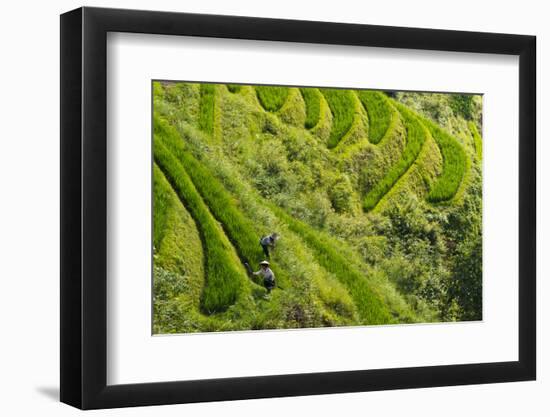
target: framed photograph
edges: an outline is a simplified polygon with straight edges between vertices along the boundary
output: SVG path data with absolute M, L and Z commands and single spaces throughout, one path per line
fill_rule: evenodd
M 61 15 L 61 401 L 85 409 L 534 380 L 536 375 L 535 37 L 531 36 L 84 7 Z

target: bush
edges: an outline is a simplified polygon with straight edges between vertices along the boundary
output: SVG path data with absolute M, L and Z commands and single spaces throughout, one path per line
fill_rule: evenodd
M 453 111 L 456 115 L 464 117 L 467 120 L 473 120 L 474 105 L 473 98 L 475 96 L 468 94 L 452 94 L 451 96 L 450 105 Z
M 369 125 L 369 141 L 374 144 L 378 144 L 384 136 L 388 129 L 393 116 L 393 110 L 387 99 L 383 93 L 375 91 L 359 90 L 357 94 L 368 115 Z
M 352 91 L 340 89 L 321 89 L 321 91 L 328 103 L 333 117 L 331 130 L 327 145 L 331 149 L 335 147 L 349 130 L 352 126 L 355 113 L 355 103 Z
M 331 204 L 335 211 L 340 213 L 345 212 L 349 212 L 352 207 L 352 202 L 353 188 L 350 181 L 348 177 L 343 175 L 336 179 L 328 190 L 328 194 Z
M 287 98 L 289 91 L 289 87 L 263 86 L 255 86 L 256 92 L 259 101 L 262 106 L 266 111 L 275 112 L 280 109 L 285 102 Z
M 457 303 L 459 307 L 458 315 L 460 320 L 482 320 L 482 241 L 479 234 L 474 241 L 465 242 L 460 245 L 457 251 L 458 261 L 453 268 L 451 276 L 451 282 L 449 290 L 449 298 Z
M 383 196 L 392 188 L 402 175 L 406 172 L 416 159 L 426 139 L 427 131 L 415 115 L 403 105 L 396 103 L 399 111 L 404 120 L 407 130 L 407 142 L 399 161 L 391 167 L 384 177 L 371 189 L 365 198 L 363 206 L 365 211 L 369 211 L 375 207 Z
M 318 124 L 320 116 L 320 105 L 321 95 L 318 89 L 314 88 L 301 88 L 300 91 L 306 105 L 306 115 L 305 128 L 310 129 L 314 127 Z

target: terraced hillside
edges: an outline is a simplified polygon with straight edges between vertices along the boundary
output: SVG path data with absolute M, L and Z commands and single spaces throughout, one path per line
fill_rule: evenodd
M 479 320 L 481 316 L 481 97 L 475 96 L 411 93 L 386 93 L 379 91 L 166 82 L 153 82 L 154 333 L 171 333 L 409 323 L 441 321 Z M 264 256 L 259 241 L 262 236 L 276 231 L 281 237 L 269 260 L 278 286 L 268 295 L 260 279 L 248 272 L 247 264 L 255 269 Z

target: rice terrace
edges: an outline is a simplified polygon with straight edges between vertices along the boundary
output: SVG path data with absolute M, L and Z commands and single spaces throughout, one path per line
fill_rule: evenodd
M 181 82 L 153 80 L 153 334 L 465 321 L 482 320 L 482 99 L 481 95 Z

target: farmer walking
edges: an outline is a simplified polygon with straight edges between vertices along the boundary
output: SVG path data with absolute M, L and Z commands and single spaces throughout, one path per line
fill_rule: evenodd
M 276 243 L 279 237 L 280 236 L 276 233 L 272 233 L 269 235 L 265 236 L 260 239 L 260 244 L 267 259 L 271 258 L 270 257 L 270 254 L 269 249 L 275 249 Z
M 253 275 L 262 277 L 264 286 L 269 294 L 275 286 L 275 276 L 273 272 L 269 267 L 269 262 L 265 260 L 259 263 L 260 267 L 260 271 L 253 272 Z

